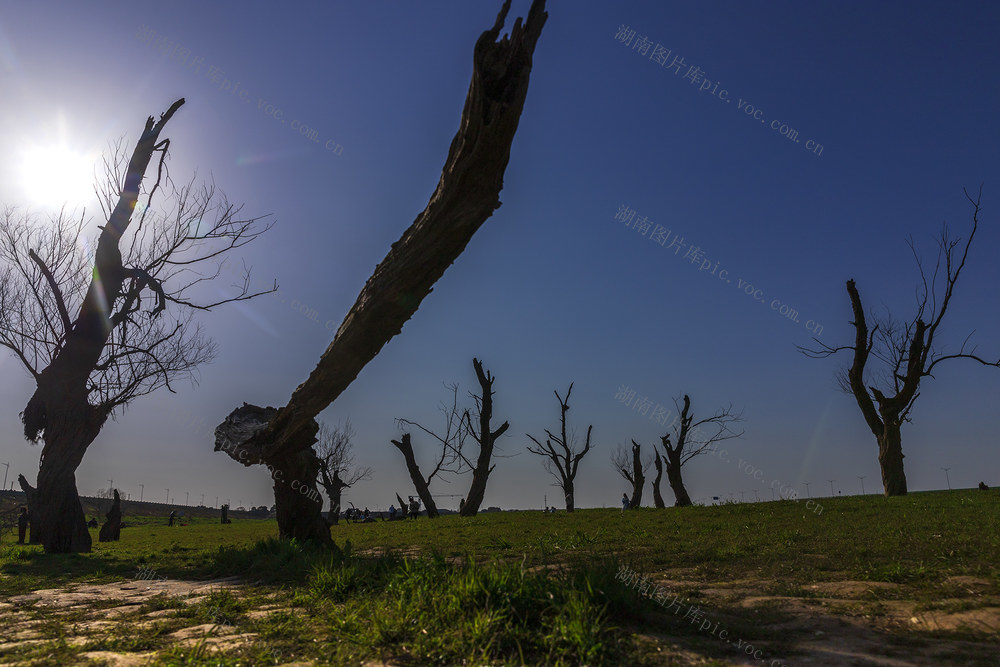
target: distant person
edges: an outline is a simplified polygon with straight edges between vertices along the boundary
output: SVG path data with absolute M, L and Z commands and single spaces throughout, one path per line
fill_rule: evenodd
M 397 511 L 394 505 L 391 504 L 389 510 L 389 517 L 390 521 L 395 519 Z
M 88 523 L 87 524 L 88 528 L 97 528 L 98 526 L 98 522 L 96 518 L 97 517 L 92 517 Z
M 172 510 L 169 515 L 168 520 L 168 526 L 174 526 L 176 518 L 176 512 Z
M 368 520 L 370 516 L 370 512 L 368 507 L 366 506 L 364 510 L 363 516 L 365 521 L 367 521 Z
M 622 502 L 622 514 L 629 506 L 629 500 L 627 494 L 628 493 L 623 493 Z
M 26 506 L 21 506 L 19 515 L 18 516 L 18 534 L 19 536 L 18 543 L 24 545 L 25 541 L 26 532 L 28 528 L 29 520 Z
M 411 495 L 410 499 L 410 503 L 409 512 L 410 518 L 415 519 L 419 516 L 419 511 L 420 504 L 419 500 L 415 499 Z
M 985 483 L 981 481 L 978 486 L 979 489 L 985 491 L 989 489 L 989 488 Z

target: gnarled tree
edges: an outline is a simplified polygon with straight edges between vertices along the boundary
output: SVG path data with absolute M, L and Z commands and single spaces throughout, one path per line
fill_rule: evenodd
M 356 467 L 354 463 L 352 439 L 355 433 L 349 421 L 342 425 L 331 427 L 324 423 L 320 424 L 318 435 L 317 451 L 320 468 L 320 482 L 327 493 L 330 503 L 327 519 L 333 524 L 338 524 L 341 508 L 341 499 L 343 490 L 352 486 L 359 481 L 372 479 L 373 470 L 369 467 Z
M 500 205 L 499 197 L 512 143 L 527 94 L 534 48 L 547 17 L 543 0 L 534 0 L 524 23 L 518 17 L 508 37 L 497 42 L 511 4 L 506 0 L 492 28 L 481 34 L 474 48 L 472 77 L 458 131 L 452 142 L 438 186 L 427 206 L 375 269 L 339 328 L 334 339 L 309 377 L 294 391 L 288 403 L 265 421 L 244 430 L 231 421 L 218 428 L 237 427 L 231 437 L 222 434 L 222 440 L 245 445 L 260 455 L 256 462 L 275 467 L 306 452 L 313 453 L 315 417 L 338 397 L 415 312 L 447 268 L 457 259 L 474 234 Z M 282 513 L 279 508 L 279 532 L 284 536 L 311 533 L 316 540 L 329 543 L 329 531 L 320 528 L 318 508 L 303 508 L 306 514 Z
M 632 439 L 631 455 L 626 451 L 622 445 L 618 446 L 611 456 L 612 465 L 623 478 L 632 485 L 632 492 L 629 504 L 630 508 L 640 508 L 643 489 L 645 482 L 645 473 L 652 463 L 651 459 L 642 460 L 641 453 L 641 447 L 636 441 Z
M 680 417 L 673 425 L 676 444 L 671 444 L 669 432 L 661 437 L 661 443 L 665 451 L 668 481 L 675 496 L 675 506 L 690 506 L 692 502 L 683 482 L 682 475 L 682 466 L 695 457 L 707 452 L 718 443 L 729 439 L 741 437 L 744 431 L 735 432 L 732 428 L 734 424 L 742 421 L 742 414 L 734 413 L 731 406 L 719 410 L 711 416 L 695 421 L 690 406 L 690 399 L 688 395 L 683 396 L 683 407 L 679 409 Z
M 554 392 L 560 404 L 560 434 L 556 435 L 546 428 L 545 432 L 547 436 L 544 446 L 531 434 L 526 435 L 535 443 L 535 447 L 528 446 L 528 452 L 544 457 L 546 471 L 556 479 L 556 485 L 563 490 L 567 512 L 574 512 L 575 498 L 575 479 L 580 461 L 591 449 L 592 425 L 588 426 L 583 448 L 579 449 L 575 436 L 567 433 L 566 414 L 570 407 L 568 402 L 573 386 L 572 382 L 564 399 Z
M 249 292 L 250 276 L 246 273 L 242 290 L 222 300 L 198 300 L 203 284 L 219 275 L 226 253 L 253 240 L 269 227 L 255 218 L 240 218 L 240 210 L 215 193 L 214 187 L 173 187 L 164 166 L 170 139 L 160 139 L 161 131 L 185 101 L 180 98 L 157 120 L 149 116 L 127 164 L 121 146 L 105 161 L 106 181 L 99 193 L 105 220 L 95 241 L 86 242 L 86 220 L 74 221 L 62 213 L 44 222 L 10 208 L 0 214 L 0 345 L 11 349 L 37 386 L 21 415 L 25 437 L 32 442 L 43 440 L 34 514 L 46 552 L 89 552 L 91 541 L 76 488 L 75 471 L 105 423 L 135 399 L 164 387 L 171 391 L 177 379 L 192 378 L 196 368 L 214 356 L 215 346 L 192 320 L 193 312 L 257 296 Z M 153 197 L 165 184 L 173 189 L 166 211 L 153 212 Z M 160 153 L 154 183 L 143 190 L 143 178 L 155 153 Z M 136 211 L 142 193 L 146 202 Z M 85 247 L 95 248 L 92 259 Z
M 852 309 L 855 338 L 853 345 L 833 347 L 813 338 L 819 347 L 812 349 L 798 347 L 801 352 L 813 358 L 824 358 L 844 350 L 852 351 L 852 365 L 839 376 L 842 389 L 853 395 L 878 445 L 878 456 L 885 496 L 901 496 L 907 493 L 901 442 L 901 427 L 909 418 L 922 379 L 931 375 L 936 365 L 944 361 L 954 359 L 969 359 L 987 366 L 1000 367 L 1000 361 L 988 361 L 975 354 L 975 348 L 967 350 L 969 335 L 955 353 L 944 353 L 935 349 L 936 336 L 953 297 L 955 286 L 964 267 L 978 226 L 982 188 L 975 199 L 963 190 L 972 207 L 972 228 L 964 245 L 944 227 L 937 241 L 938 252 L 933 271 L 928 275 L 911 238 L 908 243 L 917 264 L 920 278 L 915 315 L 907 321 L 895 320 L 887 311 L 883 316 L 871 315 L 874 326 L 870 331 L 860 293 L 853 279 L 847 281 L 846 286 Z M 874 356 L 878 369 L 872 369 L 869 363 Z

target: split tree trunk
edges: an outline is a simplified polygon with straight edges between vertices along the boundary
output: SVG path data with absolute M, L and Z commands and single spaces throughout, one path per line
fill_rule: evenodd
M 639 508 L 641 505 L 641 499 L 645 482 L 645 478 L 642 464 L 640 456 L 641 454 L 640 446 L 633 440 L 632 453 L 632 464 L 633 468 L 632 477 L 633 491 L 629 506 L 631 508 Z
M 215 451 L 224 451 L 232 458 L 247 466 L 263 463 L 272 475 L 279 534 L 280 538 L 312 542 L 325 546 L 332 546 L 329 527 L 322 517 L 322 498 L 316 486 L 320 467 L 319 460 L 313 449 L 319 427 L 313 419 L 311 429 L 302 429 L 295 448 L 287 452 L 276 453 L 263 447 L 253 440 L 253 436 L 264 428 L 277 411 L 274 407 L 264 408 L 246 404 L 233 411 L 215 431 Z
M 663 473 L 663 465 L 662 460 L 658 452 L 655 452 L 654 464 L 656 469 L 656 475 L 652 483 L 652 491 L 654 503 L 654 506 L 659 509 L 665 508 L 665 504 L 661 492 L 660 486 Z
M 427 512 L 428 518 L 437 518 L 439 514 L 429 488 L 428 484 L 420 470 L 414 456 L 410 434 L 404 433 L 401 441 L 391 440 L 392 444 L 398 448 L 404 456 L 407 468 L 418 496 L 422 501 Z
M 668 482 L 675 496 L 675 506 L 679 507 L 690 506 L 692 502 L 682 480 L 680 454 L 672 455 L 668 452 L 666 462 Z
M 533 0 L 526 21 L 516 20 L 509 36 L 497 42 L 511 4 L 505 1 L 493 27 L 481 34 L 474 48 L 472 77 L 457 133 L 452 142 L 439 183 L 428 204 L 376 268 L 359 295 L 315 369 L 293 393 L 289 402 L 243 443 L 259 454 L 256 460 L 277 462 L 297 455 L 299 450 L 315 441 L 315 418 L 349 386 L 368 362 L 399 332 L 448 267 L 458 258 L 475 233 L 500 205 L 499 195 L 529 83 L 533 51 L 547 17 L 544 0 Z

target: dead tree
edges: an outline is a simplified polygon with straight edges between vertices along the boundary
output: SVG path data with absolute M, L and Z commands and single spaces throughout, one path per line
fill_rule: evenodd
M 654 502 L 654 506 L 658 509 L 666 508 L 661 492 L 661 483 L 663 472 L 663 466 L 662 459 L 654 445 L 654 463 L 656 470 L 656 475 L 651 484 Z
M 101 527 L 99 533 L 99 542 L 119 541 L 120 537 L 121 521 L 121 500 L 118 490 L 114 488 L 113 493 L 114 498 L 110 509 L 106 514 L 106 521 Z
M 465 410 L 466 430 L 478 444 L 479 452 L 475 465 L 466 460 L 473 473 L 470 489 L 465 499 L 461 502 L 460 515 L 465 516 L 476 516 L 484 498 L 488 479 L 496 465 L 491 465 L 494 455 L 496 440 L 508 430 L 509 422 L 505 421 L 495 430 L 491 430 L 491 423 L 493 412 L 492 386 L 495 379 L 488 370 L 484 372 L 481 362 L 474 357 L 473 364 L 481 389 L 481 396 L 473 395 L 478 416 L 479 427 L 478 434 L 473 425 L 469 411 Z
M 853 363 L 840 377 L 841 388 L 853 395 L 870 430 L 876 438 L 885 497 L 907 494 L 901 443 L 901 427 L 909 418 L 922 378 L 932 375 L 934 367 L 942 361 L 963 358 L 988 366 L 1000 367 L 1000 360 L 991 363 L 975 354 L 975 348 L 967 351 L 970 334 L 956 353 L 945 354 L 934 349 L 936 335 L 946 313 L 978 226 L 982 187 L 975 200 L 963 190 L 973 209 L 972 229 L 963 247 L 960 238 L 951 236 L 946 225 L 937 240 L 938 254 L 933 271 L 929 276 L 911 238 L 908 243 L 917 264 L 921 283 L 917 291 L 917 309 L 913 317 L 905 322 L 893 319 L 887 311 L 883 316 L 872 315 L 875 326 L 869 331 L 861 296 L 853 279 L 847 281 L 846 286 L 852 309 L 855 338 L 853 345 L 834 347 L 813 339 L 819 347 L 814 349 L 799 347 L 801 353 L 813 358 L 824 358 L 844 350 L 852 351 Z M 868 367 L 871 356 L 878 361 L 878 369 Z
M 642 460 L 641 455 L 641 446 L 632 439 L 631 456 L 620 444 L 611 455 L 612 465 L 623 478 L 632 485 L 632 494 L 629 504 L 630 508 L 640 508 L 643 488 L 645 484 L 645 474 L 652 462 L 650 459 Z
M 690 397 L 684 394 L 679 420 L 674 421 L 674 434 L 677 444 L 671 445 L 669 432 L 660 438 L 665 452 L 668 482 L 675 496 L 675 506 L 690 506 L 692 502 L 683 482 L 682 475 L 682 466 L 695 457 L 711 450 L 720 442 L 742 436 L 744 431 L 735 432 L 732 428 L 733 424 L 743 421 L 742 414 L 734 414 L 731 406 L 719 410 L 712 416 L 696 421 L 690 409 Z
M 321 422 L 318 437 L 317 450 L 320 467 L 320 482 L 327 493 L 330 503 L 328 514 L 328 521 L 335 526 L 339 521 L 342 493 L 344 489 L 349 488 L 359 481 L 372 479 L 373 471 L 370 467 L 356 467 L 354 464 L 352 439 L 354 434 L 351 424 L 348 420 L 343 426 L 331 427 Z
M 390 441 L 404 456 L 407 469 L 419 497 L 427 510 L 428 518 L 436 518 L 439 514 L 429 487 L 435 477 L 446 473 L 460 474 L 470 466 L 463 453 L 466 439 L 471 432 L 466 426 L 466 414 L 460 412 L 458 405 L 458 385 L 454 384 L 449 386 L 452 392 L 452 400 L 450 406 L 442 402 L 439 407 L 445 418 L 445 428 L 443 436 L 416 422 L 404 419 L 397 420 L 401 427 L 416 427 L 437 441 L 437 446 L 441 449 L 433 470 L 425 477 L 421 472 L 414 455 L 410 434 L 404 432 L 401 441 L 394 440 Z
M 567 512 L 574 512 L 575 479 L 580 461 L 591 449 L 592 424 L 588 427 L 583 450 L 578 450 L 575 436 L 567 435 L 566 414 L 569 409 L 568 401 L 573 387 L 572 382 L 564 399 L 554 392 L 560 404 L 560 418 L 561 430 L 559 436 L 546 429 L 547 438 L 544 446 L 532 435 L 526 434 L 535 444 L 535 448 L 528 446 L 528 451 L 545 458 L 545 468 L 556 480 L 556 485 L 563 490 Z
M 509 36 L 497 42 L 511 3 L 506 0 L 493 27 L 481 34 L 474 48 L 472 77 L 458 131 L 453 141 L 438 185 L 428 205 L 375 269 L 339 328 L 334 339 L 309 377 L 294 391 L 289 402 L 265 423 L 241 434 L 261 455 L 259 461 L 273 465 L 298 456 L 304 451 L 312 452 L 314 418 L 340 395 L 387 342 L 399 332 L 448 267 L 458 258 L 474 234 L 500 205 L 499 197 L 512 143 L 527 94 L 534 48 L 547 17 L 543 0 L 533 0 L 526 22 L 517 18 Z M 301 531 L 291 524 L 317 525 L 311 513 L 299 517 L 291 513 L 284 527 L 279 517 L 279 529 L 283 535 Z
M 192 378 L 197 367 L 214 356 L 215 346 L 192 320 L 193 312 L 252 297 L 249 273 L 235 296 L 205 303 L 196 299 L 204 284 L 219 275 L 228 252 L 254 240 L 269 227 L 256 218 L 240 219 L 240 210 L 215 193 L 214 187 L 173 186 L 164 164 L 170 141 L 159 137 L 165 125 L 185 102 L 180 98 L 157 120 L 149 116 L 128 162 L 120 144 L 105 162 L 106 178 L 100 196 L 105 222 L 94 242 L 85 238 L 85 220 L 73 221 L 62 213 L 43 222 L 9 208 L 0 214 L 0 345 L 11 349 L 37 386 L 21 415 L 26 440 L 44 440 L 37 479 L 38 499 L 35 515 L 45 552 L 88 552 L 91 542 L 76 487 L 75 472 L 108 418 L 120 414 L 131 401 L 164 387 L 173 392 L 177 379 Z M 152 200 L 161 187 L 171 187 L 170 211 L 159 213 Z M 154 153 L 160 153 L 154 182 L 142 189 L 144 176 Z M 145 201 L 138 207 L 141 189 Z
M 36 518 L 36 508 L 38 504 L 38 497 L 37 490 L 31 486 L 23 474 L 18 474 L 18 482 L 26 496 L 27 513 L 29 518 L 29 544 L 42 544 L 41 535 Z

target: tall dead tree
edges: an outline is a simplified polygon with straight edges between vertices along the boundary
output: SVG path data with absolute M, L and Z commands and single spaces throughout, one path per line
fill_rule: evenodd
M 674 421 L 674 433 L 676 444 L 671 445 L 669 432 L 660 438 L 665 452 L 668 482 L 675 496 L 675 506 L 690 506 L 692 502 L 683 482 L 682 475 L 682 466 L 696 456 L 706 453 L 718 443 L 729 439 L 741 437 L 744 431 L 732 431 L 732 425 L 743 420 L 742 415 L 733 413 L 731 406 L 719 410 L 712 416 L 695 421 L 690 408 L 690 397 L 684 394 L 679 420 Z
M 951 236 L 946 225 L 937 240 L 938 252 L 933 271 L 929 276 L 911 238 L 908 243 L 917 264 L 921 283 L 918 289 L 916 314 L 907 321 L 895 320 L 887 311 L 882 317 L 872 314 L 875 326 L 869 331 L 861 296 L 853 279 L 847 281 L 846 286 L 852 309 L 855 338 L 853 345 L 834 347 L 813 339 L 819 347 L 812 349 L 798 347 L 802 353 L 813 358 L 824 358 L 844 350 L 852 351 L 853 361 L 847 372 L 840 375 L 841 388 L 853 395 L 878 445 L 878 455 L 885 497 L 906 495 L 907 489 L 901 442 L 901 425 L 910 419 L 909 414 L 917 397 L 921 379 L 931 375 L 935 366 L 945 360 L 964 358 L 989 366 L 1000 367 L 1000 361 L 987 361 L 975 354 L 975 348 L 966 352 L 971 333 L 956 353 L 945 354 L 934 349 L 935 338 L 946 313 L 978 226 L 982 188 L 975 199 L 962 190 L 972 206 L 973 225 L 963 247 L 960 238 Z M 878 361 L 878 370 L 868 367 L 872 356 Z
M 375 269 L 339 328 L 334 339 L 309 377 L 294 391 L 288 404 L 266 421 L 243 430 L 233 420 L 219 427 L 234 428 L 233 437 L 259 454 L 258 462 L 275 466 L 313 450 L 315 417 L 339 396 L 415 312 L 441 275 L 459 256 L 476 231 L 497 209 L 511 146 L 527 94 L 534 48 L 547 18 L 544 0 L 533 0 L 526 21 L 516 20 L 509 36 L 497 42 L 511 4 L 506 0 L 492 28 L 481 34 L 474 48 L 472 77 L 458 131 L 453 141 L 438 185 L 428 205 Z M 282 535 L 312 531 L 319 514 L 307 509 L 304 515 L 290 514 L 284 523 L 279 515 L 279 530 Z M 313 537 L 322 542 L 329 542 L 329 532 L 315 528 Z
M 86 220 L 74 221 L 62 213 L 43 222 L 9 208 L 0 215 L 0 345 L 11 349 L 35 382 L 36 389 L 21 414 L 26 440 L 44 442 L 37 479 L 38 501 L 34 512 L 46 553 L 83 552 L 92 548 L 76 486 L 75 473 L 91 443 L 96 439 L 107 419 L 121 412 L 132 400 L 166 386 L 171 392 L 177 379 L 192 378 L 196 367 L 214 357 L 215 346 L 192 321 L 193 312 L 252 297 L 247 274 L 242 289 L 231 298 L 201 302 L 198 297 L 205 284 L 220 274 L 226 253 L 253 240 L 269 227 L 255 218 L 239 219 L 239 209 L 215 194 L 214 187 L 173 187 L 164 163 L 171 140 L 159 138 L 164 127 L 185 101 L 180 98 L 157 120 L 149 116 L 128 162 L 120 144 L 105 162 L 106 179 L 99 194 L 106 222 L 94 242 L 85 237 Z M 154 212 L 153 198 L 161 187 L 172 187 L 169 212 Z M 155 152 L 160 154 L 154 183 L 140 192 L 147 168 Z M 141 194 L 147 195 L 140 213 L 135 212 Z
M 358 467 L 354 465 L 352 440 L 354 433 L 351 423 L 347 421 L 341 426 L 331 427 L 321 422 L 318 434 L 317 454 L 320 466 L 320 482 L 327 493 L 330 503 L 328 519 L 331 524 L 338 524 L 343 490 L 351 487 L 359 481 L 371 479 L 373 472 L 370 467 Z
M 663 463 L 658 451 L 654 448 L 654 463 L 656 471 L 656 475 L 651 484 L 655 508 L 660 509 L 666 508 L 661 492 L 661 483 L 663 472 Z
M 476 462 L 466 461 L 472 470 L 473 476 L 469 491 L 460 510 L 461 516 L 476 516 L 484 499 L 488 478 L 496 465 L 491 465 L 493 460 L 496 440 L 508 430 L 509 422 L 505 421 L 496 430 L 492 430 L 491 422 L 493 413 L 493 395 L 492 386 L 495 379 L 488 370 L 484 371 L 482 363 L 474 357 L 473 364 L 481 389 L 480 396 L 473 395 L 478 416 L 479 428 L 478 433 L 473 425 L 469 410 L 465 411 L 466 429 L 480 447 Z
M 632 492 L 629 504 L 630 508 L 640 508 L 643 489 L 645 482 L 645 474 L 652 462 L 651 459 L 642 460 L 641 453 L 641 446 L 632 439 L 631 455 L 620 444 L 611 455 L 612 465 L 616 470 L 632 487 Z
M 556 485 L 563 490 L 567 512 L 574 512 L 575 479 L 580 461 L 591 449 L 592 424 L 588 427 L 583 450 L 578 450 L 575 436 L 567 435 L 566 414 L 570 407 L 568 403 L 573 386 L 572 382 L 564 399 L 554 392 L 560 404 L 560 435 L 555 435 L 546 428 L 545 432 L 547 436 L 544 446 L 532 435 L 526 434 L 535 444 L 533 449 L 529 444 L 528 451 L 545 458 L 545 468 L 556 480 Z

